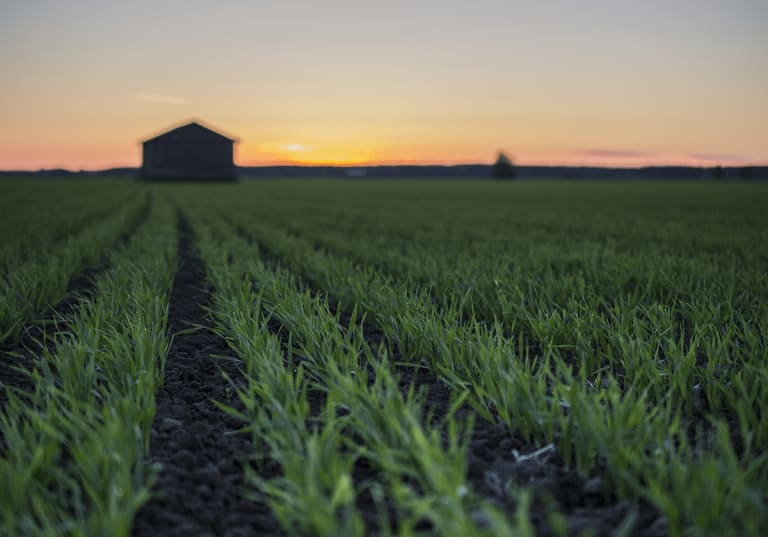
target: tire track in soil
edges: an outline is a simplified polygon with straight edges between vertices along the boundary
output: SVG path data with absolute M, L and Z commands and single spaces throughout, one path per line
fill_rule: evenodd
M 525 458 L 542 447 L 528 444 L 518 437 L 512 436 L 505 425 L 491 423 L 481 418 L 465 404 L 457 413 L 460 419 L 474 414 L 474 425 L 467 453 L 467 482 L 475 493 L 492 503 L 511 518 L 515 515 L 516 503 L 507 491 L 509 486 L 530 488 L 532 495 L 530 515 L 536 535 L 554 535 L 549 516 L 554 507 L 565 519 L 568 536 L 576 536 L 586 530 L 596 537 L 611 537 L 627 516 L 634 517 L 633 530 L 628 535 L 639 537 L 664 537 L 668 535 L 666 522 L 653 505 L 643 501 L 636 503 L 620 500 L 609 488 L 608 483 L 610 479 L 606 468 L 598 463 L 585 478 L 568 466 L 556 450 L 547 451 L 536 457 Z M 400 385 L 404 394 L 412 384 L 426 391 L 425 404 L 435 423 L 445 417 L 451 406 L 451 389 L 427 368 L 395 367 L 400 379 Z M 275 270 L 280 269 L 287 270 L 296 276 L 298 284 L 314 296 L 324 296 L 332 313 L 337 314 L 338 309 L 324 290 L 316 288 L 308 275 L 285 267 L 279 257 L 259 242 L 267 266 Z M 374 500 L 363 493 L 357 504 L 369 530 L 377 521 Z M 386 339 L 385 333 L 365 322 L 363 326 L 364 338 L 374 353 Z M 364 461 L 355 467 L 353 478 L 356 483 L 373 480 L 377 482 L 378 471 Z M 342 329 L 348 331 L 351 321 L 351 311 L 343 306 L 339 316 Z M 235 231 L 250 243 L 256 239 L 240 226 Z M 404 362 L 408 361 L 394 349 L 390 354 L 391 362 Z M 517 451 L 519 459 L 512 452 Z
M 156 396 L 156 412 L 150 435 L 150 462 L 162 464 L 154 490 L 155 496 L 138 512 L 133 529 L 133 536 L 227 536 L 282 535 L 278 524 L 266 505 L 244 498 L 244 462 L 253 450 L 250 434 L 237 432 L 242 423 L 216 407 L 211 400 L 216 400 L 242 410 L 242 406 L 222 375 L 223 370 L 235 383 L 243 379 L 235 361 L 215 359 L 211 355 L 233 356 L 224 340 L 210 330 L 214 325 L 204 307 L 210 303 L 210 289 L 204 278 L 204 267 L 194 250 L 192 233 L 185 221 L 179 217 L 179 262 L 171 293 L 168 322 L 170 332 L 174 334 L 196 324 L 204 328 L 190 333 L 175 335 L 167 358 L 163 386 Z
M 97 276 L 110 268 L 109 253 L 105 252 L 100 259 L 84 269 L 70 280 L 62 300 L 49 308 L 23 328 L 18 338 L 0 343 L 0 358 L 2 362 L 0 369 L 0 411 L 4 408 L 8 401 L 7 389 L 14 389 L 24 393 L 30 393 L 35 389 L 31 377 L 20 370 L 32 371 L 35 365 L 35 359 L 41 355 L 45 348 L 52 353 L 55 349 L 56 334 L 66 333 L 69 328 L 69 318 L 76 313 L 82 304 L 94 294 Z M 148 216 L 151 202 L 151 195 L 147 194 L 143 205 L 127 229 L 113 243 L 108 251 L 113 251 L 128 243 L 137 230 Z

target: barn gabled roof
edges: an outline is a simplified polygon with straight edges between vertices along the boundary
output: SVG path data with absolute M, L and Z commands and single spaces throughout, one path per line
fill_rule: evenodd
M 225 134 L 208 126 L 202 122 L 196 119 L 191 119 L 179 125 L 152 135 L 139 141 L 142 144 L 156 139 L 178 131 L 182 131 L 192 129 L 201 129 L 207 132 L 235 143 L 240 141 L 236 138 Z

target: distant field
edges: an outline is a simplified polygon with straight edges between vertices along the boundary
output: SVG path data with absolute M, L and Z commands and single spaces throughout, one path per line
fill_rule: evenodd
M 122 181 L 16 180 L 0 180 L 0 535 L 525 535 L 767 535 L 768 524 L 768 184 L 617 182 L 364 181 L 255 181 L 223 185 L 153 185 Z

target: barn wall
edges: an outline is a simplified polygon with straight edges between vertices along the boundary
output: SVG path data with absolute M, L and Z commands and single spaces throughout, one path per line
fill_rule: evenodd
M 181 180 L 220 179 L 235 179 L 236 171 L 233 160 L 233 141 L 200 127 L 190 126 L 178 129 L 147 141 L 143 145 L 142 177 L 150 179 L 177 179 Z

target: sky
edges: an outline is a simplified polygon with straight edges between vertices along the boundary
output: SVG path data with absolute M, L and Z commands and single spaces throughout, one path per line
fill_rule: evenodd
M 546 0 L 272 1 L 261 0 L 157 1 L 0 0 L 0 169 L 92 169 L 140 165 L 140 139 L 195 118 L 237 137 L 236 162 L 241 165 L 295 164 L 490 163 L 501 149 L 521 164 L 628 166 L 679 164 L 702 166 L 768 164 L 768 1 L 648 0 Z

